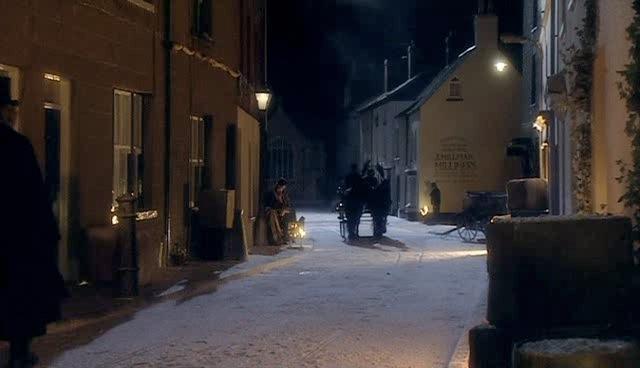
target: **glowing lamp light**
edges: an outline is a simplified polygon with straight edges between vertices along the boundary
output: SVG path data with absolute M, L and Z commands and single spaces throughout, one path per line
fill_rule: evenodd
M 115 206 L 112 206 L 110 211 L 111 215 L 111 224 L 114 225 L 118 225 L 119 223 L 119 219 L 116 213 L 115 214 L 116 210 Z
M 420 214 L 423 216 L 427 216 L 429 213 L 429 208 L 426 206 L 424 206 L 424 207 L 420 209 Z
M 546 124 L 546 122 L 543 116 L 539 115 L 534 122 L 533 126 L 537 131 L 541 132 L 545 126 Z
M 289 236 L 295 239 L 302 239 L 306 237 L 306 232 L 304 228 L 303 222 L 299 221 L 301 222 L 293 222 L 289 224 Z
M 508 65 L 506 62 L 502 61 L 497 61 L 494 66 L 498 72 L 503 72 L 507 69 Z
M 262 90 L 264 91 L 259 91 L 255 93 L 256 99 L 258 103 L 258 109 L 261 111 L 265 111 L 268 109 L 272 96 L 271 92 L 267 90 Z

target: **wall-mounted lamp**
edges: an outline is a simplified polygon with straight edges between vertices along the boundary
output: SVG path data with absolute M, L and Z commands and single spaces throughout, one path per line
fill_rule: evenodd
M 499 72 L 503 72 L 507 69 L 508 65 L 506 62 L 502 61 L 497 61 L 494 65 L 495 69 Z

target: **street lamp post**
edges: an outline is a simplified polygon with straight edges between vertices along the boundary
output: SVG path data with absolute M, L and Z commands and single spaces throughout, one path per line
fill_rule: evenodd
M 260 198 L 259 196 L 260 209 L 262 206 L 262 196 L 266 190 L 265 185 L 266 185 L 267 157 L 267 151 L 268 119 L 268 110 L 272 97 L 271 90 L 265 89 L 256 92 L 255 95 L 258 105 L 258 109 L 264 114 L 264 119 L 261 125 L 260 134 L 261 141 L 260 144 Z

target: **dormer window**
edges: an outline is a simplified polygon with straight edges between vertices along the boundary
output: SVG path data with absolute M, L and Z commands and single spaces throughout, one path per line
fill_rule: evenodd
M 458 101 L 462 100 L 461 86 L 461 82 L 458 78 L 454 78 L 450 81 L 449 86 L 449 95 L 447 100 L 450 101 Z

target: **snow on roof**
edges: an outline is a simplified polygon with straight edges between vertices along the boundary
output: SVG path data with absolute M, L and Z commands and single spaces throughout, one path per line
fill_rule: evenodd
M 384 93 L 369 100 L 358 106 L 354 111 L 361 112 L 379 105 L 383 102 L 388 100 L 395 101 L 401 100 L 408 101 L 414 100 L 422 90 L 425 82 L 433 75 L 430 73 L 424 72 L 418 74 L 400 85 L 391 91 Z

